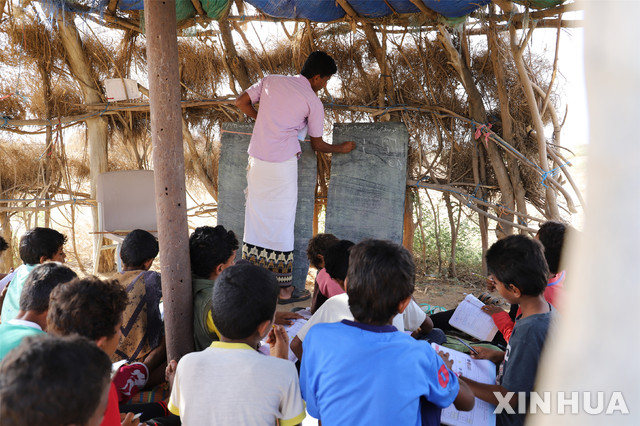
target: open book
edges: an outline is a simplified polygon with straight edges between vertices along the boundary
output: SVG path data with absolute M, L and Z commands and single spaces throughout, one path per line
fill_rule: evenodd
M 488 360 L 477 360 L 472 358 L 467 354 L 432 343 L 431 345 L 437 352 L 440 351 L 449 354 L 449 359 L 453 360 L 452 371 L 470 379 L 481 383 L 496 384 L 496 365 L 492 362 Z M 495 406 L 479 399 L 475 397 L 475 404 L 473 409 L 467 412 L 459 411 L 452 404 L 447 408 L 442 410 L 441 419 L 442 424 L 457 426 L 495 426 L 496 421 L 496 417 L 494 413 Z
M 298 332 L 311 316 L 309 308 L 296 312 L 304 318 L 294 320 L 292 325 L 284 326 L 285 329 L 289 337 L 289 343 L 296 336 Z M 261 341 L 261 345 L 258 350 L 266 355 L 270 355 L 270 345 L 266 342 L 266 338 Z M 289 347 L 289 354 L 288 356 L 289 360 L 295 363 L 298 359 Z
M 482 341 L 491 341 L 495 336 L 498 330 L 491 316 L 480 309 L 485 305 L 481 301 L 469 293 L 465 298 L 457 307 L 449 321 L 450 325 Z

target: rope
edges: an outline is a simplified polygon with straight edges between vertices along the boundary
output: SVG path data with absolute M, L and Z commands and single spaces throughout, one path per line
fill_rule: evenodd
M 571 165 L 570 161 L 565 163 L 549 171 L 542 173 L 542 179 L 540 183 L 546 188 L 547 188 L 547 186 L 544 182 L 549 176 L 554 177 L 559 173 L 561 169 L 567 165 Z

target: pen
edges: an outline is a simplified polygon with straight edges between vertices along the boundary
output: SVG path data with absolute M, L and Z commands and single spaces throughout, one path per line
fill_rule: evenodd
M 473 348 L 471 346 L 461 339 L 457 337 L 456 338 L 456 339 L 471 351 L 476 355 L 479 355 L 479 353 Z

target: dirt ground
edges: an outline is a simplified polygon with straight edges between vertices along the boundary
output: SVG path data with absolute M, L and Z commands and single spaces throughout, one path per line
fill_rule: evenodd
M 444 279 L 426 276 L 417 278 L 414 297 L 419 304 L 428 304 L 433 307 L 437 306 L 445 308 L 447 310 L 455 308 L 459 302 L 463 300 L 466 294 L 470 293 L 477 296 L 485 291 L 484 282 L 480 277 L 472 279 L 473 281 L 464 280 Z M 311 299 L 301 302 L 283 305 L 278 305 L 277 311 L 289 311 L 294 307 L 310 307 Z M 314 284 L 315 272 L 310 272 L 307 279 L 306 288 L 312 293 Z

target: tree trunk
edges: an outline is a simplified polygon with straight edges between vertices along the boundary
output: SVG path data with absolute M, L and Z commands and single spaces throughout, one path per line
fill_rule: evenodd
M 470 114 L 475 121 L 482 125 L 487 122 L 487 117 L 481 94 L 475 85 L 473 77 L 458 51 L 454 47 L 447 29 L 443 26 L 439 24 L 439 32 L 437 36 L 439 40 L 442 44 L 449 58 L 451 64 L 457 73 L 468 95 Z M 515 208 L 513 190 L 510 179 L 500 153 L 496 146 L 492 143 L 486 143 L 485 146 L 501 192 L 501 198 L 502 204 L 512 210 Z M 504 234 L 509 235 L 513 232 L 513 228 L 507 225 L 502 228 Z M 505 215 L 505 219 L 513 222 L 513 215 Z M 481 145 L 482 135 L 478 141 L 478 145 Z
M 386 36 L 383 35 L 383 45 L 379 41 L 375 30 L 371 24 L 367 23 L 362 23 L 363 27 L 369 46 L 377 61 L 380 71 L 380 76 L 378 96 L 378 106 L 383 107 L 396 104 L 396 98 L 391 75 L 386 54 Z M 387 113 L 380 117 L 386 121 L 392 120 L 399 121 L 401 117 L 400 113 L 395 112 L 391 115 Z
M 42 168 L 43 190 L 40 195 L 44 200 L 45 207 L 49 206 L 50 193 L 47 189 L 50 187 L 51 173 L 52 168 L 51 163 L 53 156 L 54 147 L 52 145 L 53 141 L 52 126 L 47 126 L 45 130 L 45 138 L 46 154 L 42 162 Z M 38 58 L 38 67 L 43 83 L 42 87 L 45 106 L 45 116 L 49 121 L 52 117 L 51 108 L 51 90 L 50 71 L 42 59 Z M 44 213 L 44 227 L 50 227 L 50 209 L 45 208 Z
M 490 22 L 490 30 L 487 35 L 490 49 L 490 54 L 496 80 L 501 115 L 502 127 L 502 136 L 504 140 L 510 143 L 513 139 L 513 119 L 510 113 L 510 106 L 509 99 L 506 87 L 506 79 L 504 69 L 500 59 L 500 55 L 504 50 L 501 46 L 494 23 Z M 521 178 L 519 166 L 517 160 L 511 156 L 507 156 L 508 170 L 514 194 L 517 211 L 526 215 L 527 210 L 524 185 Z M 522 223 L 523 219 L 517 219 L 520 224 L 526 225 L 526 222 Z
M 404 215 L 403 226 L 403 246 L 413 254 L 414 235 L 416 225 L 413 219 L 413 191 L 411 187 L 407 187 L 405 197 Z
M 527 35 L 521 45 L 517 42 L 515 28 L 511 24 L 510 29 L 511 48 L 525 96 L 531 115 L 536 135 L 538 145 L 539 165 L 543 172 L 549 172 L 547 156 L 546 140 L 544 132 L 544 125 L 537 104 L 531 82 L 527 73 L 523 57 L 523 51 L 533 31 L 533 28 L 528 31 Z M 545 207 L 547 218 L 555 220 L 560 220 L 559 210 L 557 205 L 556 194 L 551 185 L 547 185 L 545 189 Z
M 165 330 L 168 360 L 178 360 L 185 354 L 193 351 L 193 309 L 190 260 L 189 256 L 184 153 L 181 124 L 182 112 L 180 104 L 181 98 L 179 79 L 175 5 L 173 2 L 161 2 L 153 0 L 145 0 L 144 5 L 147 28 L 147 59 L 149 66 L 150 122 L 155 170 L 154 175 L 162 284 L 163 297 L 165 309 Z
M 443 195 L 445 202 L 447 210 L 450 228 L 451 241 L 450 256 L 448 268 L 448 276 L 454 279 L 457 275 L 456 268 L 456 251 L 457 241 L 458 227 L 454 218 L 454 212 L 452 207 L 450 194 L 448 192 L 444 192 Z
M 88 59 L 85 54 L 79 34 L 74 22 L 74 15 L 69 13 L 58 15 L 57 23 L 61 42 L 66 52 L 66 58 L 72 73 L 78 83 L 83 95 L 86 104 L 99 103 L 103 102 L 102 92 L 92 75 Z M 97 176 L 107 170 L 107 147 L 108 137 L 107 120 L 103 117 L 98 116 L 86 119 L 91 188 L 91 198 L 96 199 L 96 184 Z M 93 228 L 94 232 L 99 230 L 97 206 L 92 206 Z M 94 234 L 94 248 L 99 242 L 98 238 L 103 238 L 98 234 Z
M 243 91 L 250 87 L 251 85 L 246 65 L 243 58 L 238 56 L 234 43 L 230 25 L 228 21 L 224 20 L 219 22 L 219 27 L 224 46 L 226 60 L 232 72 L 234 77 L 240 85 L 242 90 Z

